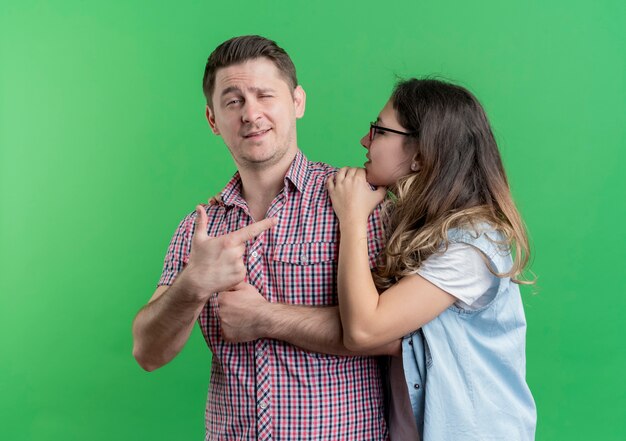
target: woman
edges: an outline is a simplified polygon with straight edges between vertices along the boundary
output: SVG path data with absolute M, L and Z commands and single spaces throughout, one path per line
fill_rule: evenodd
M 474 96 L 463 88 L 440 81 L 411 79 L 400 83 L 361 143 L 367 150 L 365 169 L 344 168 L 328 181 L 329 193 L 341 225 L 338 286 L 345 347 L 354 350 L 373 348 L 402 337 L 402 358 L 393 357 L 390 368 L 391 396 L 390 428 L 393 438 L 433 440 L 534 440 L 536 416 L 535 405 L 525 379 L 525 320 L 518 284 L 528 259 L 529 246 L 523 224 L 512 200 L 499 152 L 484 111 Z M 384 211 L 387 244 L 374 279 L 369 271 L 366 234 L 368 216 L 385 197 L 387 186 L 393 194 Z M 373 191 L 367 182 L 380 188 Z

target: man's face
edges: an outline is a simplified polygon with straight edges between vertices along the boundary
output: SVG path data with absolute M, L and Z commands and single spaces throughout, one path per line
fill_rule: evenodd
M 296 128 L 296 119 L 303 117 L 305 106 L 305 95 L 303 89 L 299 86 L 292 92 L 287 82 L 272 61 L 266 58 L 259 58 L 219 69 L 216 74 L 213 96 L 213 109 L 207 108 L 207 118 L 214 133 L 221 136 L 229 149 L 238 167 L 256 170 L 266 168 L 279 162 L 290 153 L 294 154 L 297 149 Z

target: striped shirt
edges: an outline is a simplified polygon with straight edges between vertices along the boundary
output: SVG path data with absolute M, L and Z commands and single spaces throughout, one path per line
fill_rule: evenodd
M 371 357 L 347 357 L 308 352 L 284 342 L 270 339 L 234 344 L 222 341 L 217 310 L 217 293 L 213 293 L 199 317 L 199 323 L 212 355 L 211 377 L 206 408 L 206 440 L 387 440 L 388 436 L 383 410 L 383 395 L 380 370 L 376 359 Z M 284 179 L 284 187 L 271 203 L 266 217 L 278 217 L 279 224 L 247 243 L 244 260 L 247 270 L 247 280 L 270 302 L 318 306 L 337 305 L 338 223 L 325 187 L 327 178 L 336 172 L 327 164 L 310 162 L 299 151 Z M 215 202 L 205 206 L 209 218 L 208 233 L 211 237 L 226 234 L 254 222 L 241 193 L 241 178 L 237 172 Z M 159 285 L 171 285 L 176 275 L 188 260 L 196 215 L 194 211 L 182 220 L 170 244 Z M 368 244 L 372 265 L 382 246 L 379 213 L 370 216 Z

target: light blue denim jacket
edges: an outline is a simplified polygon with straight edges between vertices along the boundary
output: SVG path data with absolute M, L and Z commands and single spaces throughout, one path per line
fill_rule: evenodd
M 501 278 L 496 296 L 490 303 L 477 310 L 464 310 L 452 306 L 419 330 L 403 338 L 402 345 L 403 366 L 413 412 L 422 441 L 452 440 L 456 441 L 473 440 L 487 441 L 494 440 L 534 440 L 536 423 L 536 410 L 533 398 L 525 380 L 525 337 L 526 323 L 518 285 L 507 278 Z M 464 230 L 451 230 L 448 235 L 451 242 L 464 242 L 480 249 L 490 260 L 493 268 L 498 272 L 507 272 L 513 264 L 509 251 L 490 240 L 502 238 L 493 229 L 477 233 Z

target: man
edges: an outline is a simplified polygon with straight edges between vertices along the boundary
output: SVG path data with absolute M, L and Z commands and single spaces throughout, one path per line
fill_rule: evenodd
M 134 356 L 144 369 L 151 371 L 169 362 L 184 346 L 197 319 L 213 356 L 211 377 L 206 410 L 206 439 L 279 439 L 386 440 L 379 367 L 374 358 L 350 354 L 343 346 L 336 302 L 337 223 L 324 184 L 334 170 L 325 164 L 308 162 L 297 146 L 296 120 L 304 115 L 306 97 L 289 56 L 274 42 L 258 36 L 235 37 L 218 46 L 208 59 L 203 82 L 207 102 L 206 116 L 213 133 L 222 137 L 239 170 L 217 198 L 184 218 L 170 243 L 158 289 L 133 322 Z M 376 219 L 371 219 L 370 234 L 379 235 Z M 379 241 L 369 241 L 373 257 L 379 250 Z M 253 308 L 257 319 L 251 323 L 246 319 Z M 381 348 L 374 353 L 390 353 L 392 348 Z

